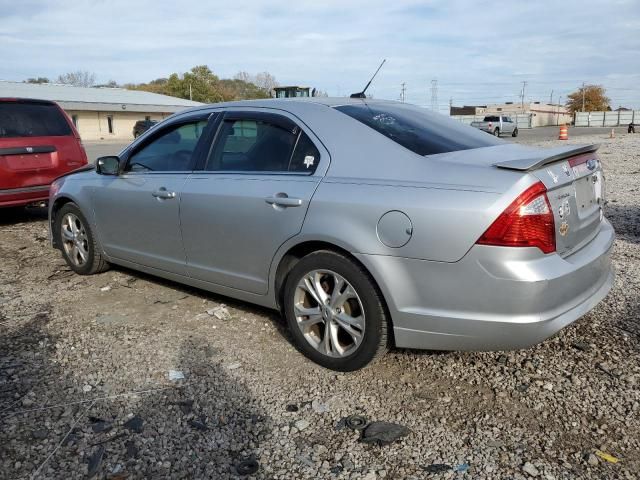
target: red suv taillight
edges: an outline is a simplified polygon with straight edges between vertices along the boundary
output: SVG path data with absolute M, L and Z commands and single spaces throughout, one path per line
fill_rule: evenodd
M 484 245 L 519 247 L 537 247 L 545 254 L 554 252 L 556 248 L 555 239 L 555 226 L 553 214 L 546 193 L 546 188 L 542 182 L 538 182 L 530 187 L 517 197 L 493 223 L 476 243 Z

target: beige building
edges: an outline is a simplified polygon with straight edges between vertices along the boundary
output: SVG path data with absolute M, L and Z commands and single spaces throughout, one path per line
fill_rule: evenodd
M 487 105 L 484 113 L 488 114 L 495 113 L 522 114 L 531 114 L 531 119 L 532 127 L 537 127 L 564 124 L 568 124 L 572 122 L 573 116 L 565 106 L 557 104 L 552 104 L 540 102 L 535 102 L 525 103 L 524 106 L 520 103 L 510 103 Z
M 483 116 L 493 114 L 502 114 L 517 117 L 523 123 L 528 119 L 529 127 L 553 126 L 563 124 L 570 124 L 573 120 L 573 116 L 565 106 L 557 104 L 552 104 L 540 102 L 528 102 L 523 105 L 518 102 L 509 102 L 501 104 L 490 104 L 477 106 L 451 107 L 450 116 Z
M 76 126 L 83 140 L 87 141 L 102 140 L 133 140 L 133 127 L 138 120 L 161 120 L 178 111 L 191 107 L 201 105 L 201 103 L 149 92 L 117 88 L 97 87 L 86 88 L 57 84 L 31 84 L 20 82 L 0 81 L 0 98 L 30 98 L 56 101 L 66 112 Z

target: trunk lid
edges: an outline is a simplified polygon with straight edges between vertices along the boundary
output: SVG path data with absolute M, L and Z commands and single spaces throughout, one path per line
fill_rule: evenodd
M 538 151 L 540 155 L 493 164 L 500 168 L 529 172 L 542 181 L 547 189 L 547 194 L 554 216 L 556 231 L 556 248 L 559 255 L 566 256 L 578 250 L 594 238 L 599 231 L 603 215 L 603 208 L 605 201 L 605 182 L 601 165 L 596 153 L 597 144 L 579 147 L 564 147 L 547 151 Z
M 0 189 L 8 189 L 21 188 L 48 184 L 59 175 L 79 167 L 83 164 L 78 142 L 72 135 L 64 137 L 34 137 L 19 139 L 0 139 Z

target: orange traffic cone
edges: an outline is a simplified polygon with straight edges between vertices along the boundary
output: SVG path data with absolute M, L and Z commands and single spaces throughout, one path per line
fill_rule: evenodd
M 611 129 L 610 138 L 615 138 L 615 132 L 613 128 Z
M 568 140 L 568 129 L 567 125 L 561 125 L 559 131 L 559 135 L 558 139 L 561 140 Z

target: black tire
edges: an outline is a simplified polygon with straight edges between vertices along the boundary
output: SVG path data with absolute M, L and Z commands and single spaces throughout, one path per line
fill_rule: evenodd
M 93 232 L 86 218 L 75 203 L 68 202 L 57 212 L 54 223 L 54 234 L 63 256 L 66 262 L 75 273 L 82 275 L 90 275 L 103 272 L 109 269 L 109 264 L 104 258 L 97 243 Z M 72 260 L 64 246 L 65 241 L 62 234 L 62 222 L 67 214 L 71 214 L 75 216 L 81 224 L 86 234 L 86 238 L 85 247 L 87 251 L 87 259 L 82 265 L 78 265 Z
M 517 137 L 518 135 L 518 130 L 516 127 L 512 133 L 512 137 Z
M 388 335 L 389 323 L 383 298 L 375 283 L 366 270 L 360 265 L 346 256 L 329 250 L 322 250 L 310 254 L 302 258 L 292 269 L 288 275 L 284 286 L 283 305 L 283 311 L 290 331 L 297 349 L 311 360 L 326 368 L 337 371 L 353 371 L 362 368 L 385 353 L 388 348 L 389 339 Z M 365 321 L 361 342 L 354 352 L 346 356 L 340 357 L 332 357 L 319 351 L 309 343 L 298 326 L 294 310 L 295 296 L 298 284 L 305 275 L 313 270 L 325 270 L 334 272 L 341 276 L 354 288 L 362 306 Z
M 501 129 L 497 128 L 493 131 L 493 135 L 497 137 L 501 136 L 500 135 L 500 130 Z

